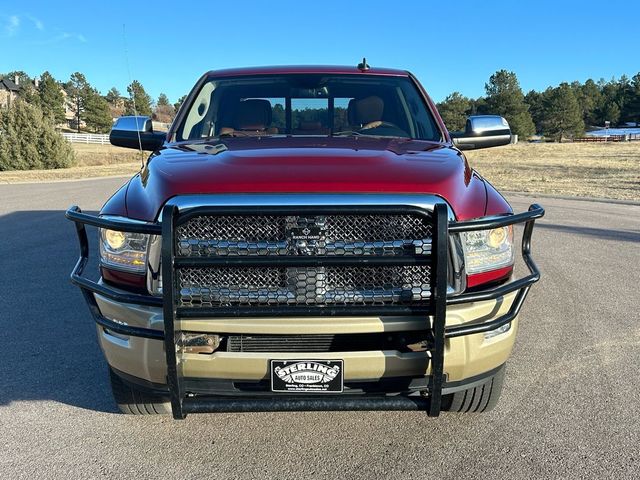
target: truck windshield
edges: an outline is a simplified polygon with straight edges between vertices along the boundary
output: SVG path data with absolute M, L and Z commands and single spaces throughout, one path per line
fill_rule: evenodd
M 385 137 L 399 137 L 432 141 L 441 141 L 441 132 L 423 98 L 413 82 L 408 77 L 390 77 L 371 75 L 290 74 L 255 77 L 212 78 L 204 83 L 187 110 L 174 134 L 174 141 L 198 140 L 213 137 L 239 137 L 280 135 L 295 136 L 336 136 L 365 135 Z

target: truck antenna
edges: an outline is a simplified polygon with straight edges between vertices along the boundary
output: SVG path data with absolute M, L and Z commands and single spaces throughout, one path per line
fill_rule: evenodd
M 142 166 L 144 167 L 144 155 L 142 147 L 140 128 L 140 125 L 138 125 L 138 116 L 137 107 L 135 101 L 135 93 L 133 87 L 130 95 L 134 112 L 136 119 L 136 128 L 141 159 Z M 129 61 L 127 44 L 126 31 L 126 24 L 123 23 L 123 41 L 125 61 L 126 66 L 128 75 L 129 85 L 132 85 L 132 79 Z
M 357 65 L 357 68 L 363 71 L 369 70 L 370 68 L 370 66 L 368 65 L 365 57 L 364 56 L 362 62 Z

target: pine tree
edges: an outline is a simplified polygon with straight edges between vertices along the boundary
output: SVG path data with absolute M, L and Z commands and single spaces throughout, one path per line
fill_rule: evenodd
M 65 123 L 64 96 L 61 90 L 60 84 L 51 76 L 49 72 L 45 71 L 41 76 L 38 88 L 40 106 L 44 114 L 52 117 L 56 124 Z
M 539 93 L 534 90 L 530 90 L 525 96 L 525 103 L 527 104 L 529 112 L 531 116 L 535 126 L 536 132 L 540 132 L 542 129 L 542 124 L 544 112 L 543 101 L 543 94 Z
M 588 79 L 581 87 L 581 96 L 578 100 L 580 104 L 585 125 L 592 126 L 596 125 L 598 120 L 597 117 L 597 107 L 601 104 L 602 100 L 601 92 L 596 83 L 592 79 Z
M 620 119 L 621 113 L 621 107 L 619 103 L 619 84 L 613 77 L 608 83 L 602 79 L 599 81 L 599 85 L 601 93 L 600 103 L 596 110 L 597 114 L 597 125 L 602 126 L 608 121 L 613 126 L 617 125 Z
M 446 97 L 445 100 L 437 105 L 438 110 L 446 126 L 449 131 L 462 131 L 465 127 L 467 117 L 470 113 L 472 107 L 470 99 L 457 92 L 454 92 Z
M 169 106 L 170 104 L 168 97 L 164 93 L 160 93 L 156 106 Z
M 491 76 L 488 83 L 485 86 L 487 97 L 487 108 L 489 113 L 502 116 L 508 121 L 513 133 L 518 135 L 522 138 L 527 138 L 535 133 L 535 127 L 532 119 L 524 99 L 524 95 L 521 89 L 515 73 L 504 70 L 500 70 Z
M 173 105 L 169 101 L 168 97 L 163 93 L 161 93 L 157 101 L 153 116 L 154 120 L 165 123 L 170 123 L 173 119 L 175 115 L 175 111 Z
M 75 161 L 74 152 L 72 148 L 56 130 L 50 117 L 44 115 L 38 106 L 26 103 L 23 99 L 19 99 L 8 108 L 0 110 L 0 170 L 60 168 L 72 166 Z
M 142 115 L 151 116 L 152 112 L 152 106 L 151 108 L 152 101 L 151 97 L 147 94 L 144 88 L 140 82 L 135 79 L 127 88 L 130 98 L 125 103 L 125 115 Z
M 174 102 L 174 108 L 177 113 L 183 103 L 186 99 L 186 95 L 181 96 L 175 104 Z
M 620 120 L 621 112 L 620 108 L 617 103 L 612 101 L 610 102 L 605 102 L 603 106 L 600 108 L 599 112 L 601 120 L 600 125 L 605 125 L 606 122 L 609 122 L 612 126 L 616 126 Z
M 632 77 L 631 84 L 632 88 L 631 92 L 631 96 L 628 102 L 625 106 L 625 110 L 624 115 L 627 120 L 636 124 L 640 123 L 640 72 Z
M 619 107 L 620 111 L 619 122 L 624 122 L 631 121 L 627 114 L 628 108 L 629 103 L 633 100 L 633 87 L 630 79 L 626 75 L 622 75 L 617 83 L 616 102 Z
M 105 98 L 109 104 L 114 105 L 119 102 L 120 98 L 121 100 L 121 95 L 117 88 L 113 87 L 107 92 Z
M 584 123 L 581 110 L 577 100 L 569 84 L 565 83 L 561 83 L 558 87 L 547 91 L 544 96 L 544 109 L 543 132 L 545 135 L 553 138 L 557 141 L 561 141 L 565 136 L 578 136 L 584 133 Z
M 25 83 L 20 85 L 20 89 L 18 94 L 21 99 L 28 103 L 40 107 L 40 100 L 39 93 L 32 82 L 28 82 L 30 83 Z
M 113 121 L 113 117 L 111 115 L 109 105 L 106 99 L 101 96 L 97 90 L 90 88 L 86 97 L 85 104 L 85 120 L 87 127 L 97 133 L 101 133 L 109 131 Z
M 640 121 L 640 72 L 630 79 L 623 75 L 619 81 L 618 102 L 617 102 L 620 107 L 620 120 L 623 122 L 627 122 L 636 123 Z
M 471 115 L 480 115 L 489 114 L 487 104 L 486 97 L 478 97 L 477 99 L 471 100 Z
M 65 89 L 67 93 L 74 110 L 77 131 L 80 132 L 80 128 L 84 118 L 85 107 L 87 98 L 90 93 L 90 86 L 83 74 L 79 72 L 76 72 L 71 75 L 70 80 L 65 86 Z
M 106 94 L 105 98 L 109 106 L 110 114 L 112 118 L 116 118 L 124 115 L 125 109 L 125 102 L 120 93 L 114 86 Z

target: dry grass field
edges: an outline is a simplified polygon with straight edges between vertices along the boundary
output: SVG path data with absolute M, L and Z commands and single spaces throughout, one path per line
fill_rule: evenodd
M 141 158 L 146 158 L 148 154 L 141 156 L 140 152 L 132 149 L 117 147 L 110 145 L 86 144 L 74 143 L 72 145 L 76 153 L 77 165 L 79 167 L 103 166 L 121 164 L 134 163 L 140 166 Z
M 142 158 L 139 151 L 107 145 L 73 143 L 72 145 L 75 151 L 77 163 L 74 167 L 62 169 L 19 171 L 10 171 L 0 172 L 0 183 L 42 182 L 46 181 L 69 180 L 109 176 L 131 176 L 139 170 L 142 162 Z M 144 159 L 149 154 L 145 152 Z
M 640 142 L 628 143 L 566 144 L 531 144 L 525 143 L 490 149 L 466 152 L 472 167 L 494 184 L 499 190 L 519 192 L 531 192 L 564 196 L 575 196 L 620 199 L 640 201 Z M 68 169 L 6 172 L 0 172 L 0 183 L 10 183 L 77 179 L 103 176 L 132 175 L 140 169 L 141 159 L 139 152 L 107 145 L 73 144 L 78 162 L 76 166 Z
M 575 196 L 633 200 L 640 201 L 640 142 L 628 142 L 626 143 L 579 143 L 547 144 L 525 143 L 490 149 L 467 152 L 468 163 L 500 190 L 519 192 L 531 192 L 565 196 Z

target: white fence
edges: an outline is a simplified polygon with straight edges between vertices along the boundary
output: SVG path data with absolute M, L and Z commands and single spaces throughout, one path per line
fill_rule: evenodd
M 109 134 L 97 134 L 75 133 L 62 133 L 63 137 L 68 141 L 72 143 L 100 144 L 109 144 Z

